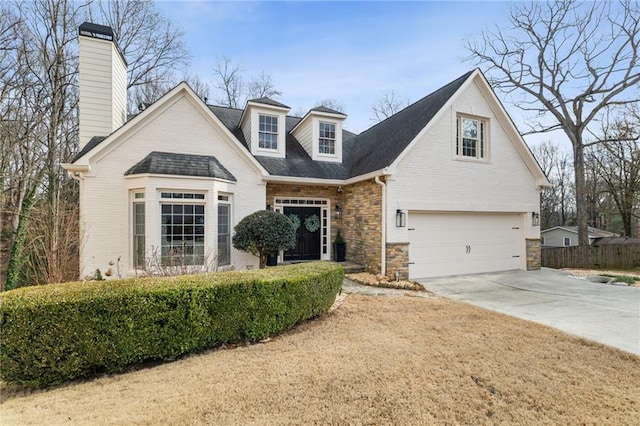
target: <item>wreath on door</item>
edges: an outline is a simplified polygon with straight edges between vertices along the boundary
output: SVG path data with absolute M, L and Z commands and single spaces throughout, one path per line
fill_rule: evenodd
M 289 214 L 288 217 L 291 221 L 292 222 L 294 227 L 294 231 L 297 231 L 301 224 L 301 222 L 298 216 L 294 214 Z
M 310 232 L 314 232 L 318 230 L 320 227 L 320 220 L 316 214 L 309 216 L 305 219 L 305 225 L 306 229 Z

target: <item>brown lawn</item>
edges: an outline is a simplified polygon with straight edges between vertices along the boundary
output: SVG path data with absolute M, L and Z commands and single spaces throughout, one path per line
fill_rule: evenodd
M 0 408 L 0 423 L 5 424 L 299 424 L 422 424 L 445 423 L 485 424 L 636 424 L 640 418 L 640 357 L 563 334 L 556 330 L 445 299 L 405 297 L 393 298 L 350 295 L 339 309 L 264 343 L 210 352 L 124 374 L 93 379 L 43 391 L 30 392 L 4 386 Z

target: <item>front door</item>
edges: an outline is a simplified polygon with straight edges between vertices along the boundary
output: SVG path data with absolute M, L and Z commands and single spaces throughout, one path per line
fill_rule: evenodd
M 296 244 L 294 248 L 284 253 L 284 261 L 307 260 L 319 260 L 321 257 L 321 208 L 317 207 L 283 207 L 284 215 L 291 219 L 296 229 Z

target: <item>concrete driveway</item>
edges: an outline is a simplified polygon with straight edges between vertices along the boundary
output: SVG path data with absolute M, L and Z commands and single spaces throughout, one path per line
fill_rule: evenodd
M 465 302 L 512 316 L 536 322 L 556 328 L 565 332 L 640 355 L 640 288 L 588 282 L 584 279 L 574 278 L 561 271 L 543 268 L 539 271 L 513 271 L 497 273 L 418 280 L 428 290 L 438 295 Z

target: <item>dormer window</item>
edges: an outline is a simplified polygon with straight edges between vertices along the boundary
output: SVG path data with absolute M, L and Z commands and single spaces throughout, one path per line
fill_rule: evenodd
M 259 148 L 264 149 L 278 150 L 278 118 L 274 116 L 259 114 L 259 130 L 258 134 L 259 138 L 258 144 Z
M 242 114 L 239 124 L 248 147 L 253 155 L 282 158 L 286 158 L 286 126 L 287 120 L 286 116 L 289 111 L 289 107 L 280 103 L 267 98 L 260 98 L 247 101 L 246 107 Z
M 346 119 L 346 115 L 340 112 L 321 106 L 312 109 L 299 121 L 291 131 L 291 133 L 300 143 L 300 144 L 313 160 L 327 162 L 342 162 L 342 123 Z
M 334 123 L 320 122 L 319 125 L 319 154 L 331 155 L 335 155 L 336 135 L 336 126 Z

